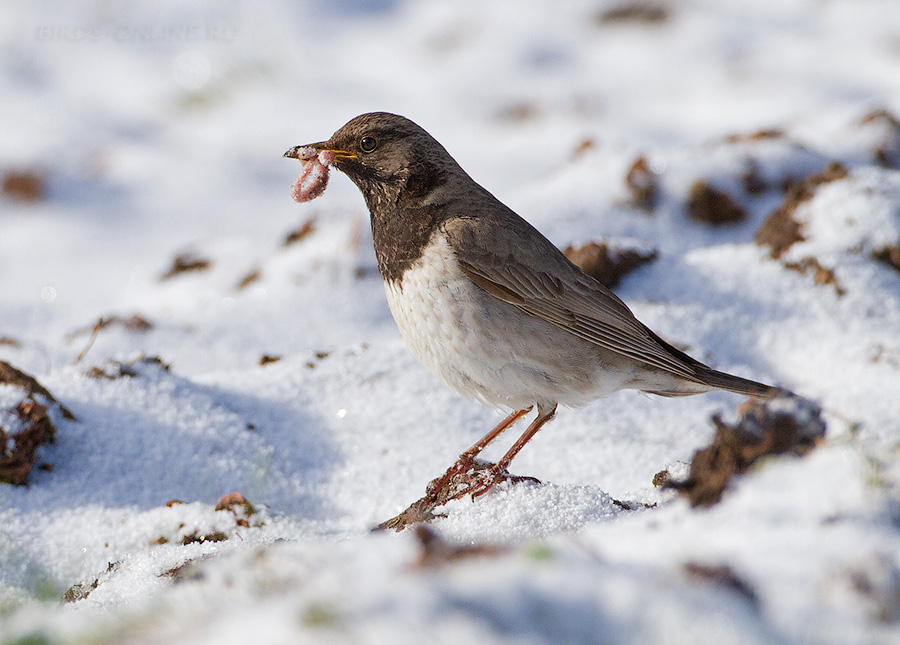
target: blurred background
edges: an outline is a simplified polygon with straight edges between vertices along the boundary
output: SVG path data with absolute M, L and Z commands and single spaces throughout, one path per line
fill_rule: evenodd
M 526 217 L 544 216 L 557 202 L 536 197 L 533 190 L 585 148 L 598 152 L 596 209 L 613 205 L 602 168 L 621 177 L 632 153 L 699 143 L 776 126 L 801 130 L 807 120 L 831 114 L 836 120 L 897 103 L 900 86 L 900 5 L 890 0 L 695 1 L 674 3 L 652 0 L 529 1 L 511 10 L 507 3 L 464 0 L 456 3 L 342 0 L 331 2 L 222 3 L 209 1 L 141 3 L 12 1 L 0 8 L 0 85 L 5 136 L 0 141 L 0 168 L 5 184 L 0 204 L 0 316 L 9 328 L 31 327 L 36 335 L 71 332 L 71 323 L 58 324 L 60 307 L 76 318 L 154 298 L 143 287 L 165 270 L 171 256 L 204 246 L 235 266 L 231 281 L 252 270 L 254 245 L 269 244 L 299 218 L 287 192 L 297 166 L 279 157 L 290 146 L 323 139 L 354 115 L 373 110 L 395 111 L 417 121 L 439 139 L 471 174 Z M 332 181 L 330 203 L 365 219 L 363 205 L 348 181 Z M 191 296 L 169 298 L 172 308 Z
M 252 245 L 270 244 L 299 218 L 287 192 L 298 166 L 279 157 L 290 146 L 323 139 L 355 114 L 376 110 L 394 111 L 415 120 L 442 142 L 471 174 L 528 218 L 554 207 L 528 191 L 562 168 L 580 149 L 599 152 L 596 209 L 609 208 L 613 202 L 601 177 L 604 163 L 619 181 L 633 151 L 699 143 L 729 135 L 776 127 L 802 128 L 805 120 L 825 113 L 840 118 L 897 103 L 900 86 L 900 6 L 892 0 L 693 1 L 633 0 L 528 1 L 516 4 L 467 0 L 456 2 L 371 0 L 318 2 L 224 3 L 208 1 L 138 3 L 10 1 L 0 7 L 0 113 L 5 133 L 0 142 L 0 171 L 4 180 L 0 214 L 0 324 L 39 336 L 73 331 L 55 312 L 66 307 L 65 319 L 88 319 L 100 312 L 154 300 L 146 290 L 175 255 L 202 246 L 235 264 L 232 281 L 253 270 Z M 332 181 L 331 205 L 365 219 L 362 203 L 348 181 Z M 169 299 L 170 310 L 196 295 Z

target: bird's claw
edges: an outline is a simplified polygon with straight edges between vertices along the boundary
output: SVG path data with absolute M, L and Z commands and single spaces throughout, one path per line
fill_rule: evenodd
M 488 492 L 497 484 L 506 481 L 515 484 L 524 482 L 541 483 L 539 479 L 529 476 L 512 475 L 497 464 L 494 464 L 471 485 L 449 498 L 451 500 L 459 499 L 469 494 L 472 501 Z

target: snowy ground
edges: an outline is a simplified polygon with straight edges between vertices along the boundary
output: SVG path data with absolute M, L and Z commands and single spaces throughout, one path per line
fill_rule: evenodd
M 900 240 L 900 125 L 889 114 L 900 114 L 900 8 L 894 0 L 699 0 L 670 4 L 660 21 L 616 20 L 612 1 L 491 3 L 336 0 L 326 3 L 161 2 L 129 7 L 99 2 L 5 2 L 0 10 L 1 173 L 25 170 L 46 182 L 42 198 L 23 202 L 10 187 L 0 198 L 0 358 L 37 377 L 78 419 L 56 417 L 57 443 L 42 447 L 26 486 L 0 485 L 0 644 L 18 643 L 459 642 L 647 643 L 898 642 L 900 619 L 900 272 L 874 256 Z M 369 529 L 422 495 L 425 485 L 498 420 L 498 415 L 447 390 L 409 356 L 388 312 L 374 262 L 363 200 L 348 180 L 335 172 L 324 196 L 309 204 L 292 203 L 289 189 L 300 165 L 280 157 L 288 147 L 326 138 L 353 115 L 374 109 L 401 113 L 428 129 L 476 179 L 561 246 L 603 239 L 656 249 L 660 257 L 626 277 L 616 291 L 651 328 L 718 368 L 787 387 L 823 404 L 829 439 L 806 456 L 769 459 L 734 484 L 719 505 L 700 511 L 650 482 L 665 467 L 677 472 L 713 436 L 712 413 L 734 418 L 741 398 L 723 392 L 673 401 L 625 392 L 580 410 L 566 410 L 523 451 L 511 470 L 542 480 L 451 503 L 431 527 L 451 549 L 470 544 L 474 552 L 445 563 L 426 558 L 414 532 L 370 534 Z M 848 176 L 822 185 L 793 212 L 806 237 L 776 259 L 753 241 L 756 230 L 785 197 L 781 184 L 822 170 L 832 159 L 843 163 Z M 748 215 L 741 223 L 714 227 L 688 219 L 685 203 L 696 180 L 726 192 Z M 633 206 L 624 176 L 642 154 L 659 189 L 652 214 Z M 214 508 L 220 496 L 238 490 L 260 510 L 250 517 Z M 111 323 L 88 346 L 97 318 L 135 315 L 153 325 L 144 332 Z M 159 279 L 185 252 L 210 261 L 208 269 Z M 1 409 L 14 406 L 18 389 L 0 385 Z M 60 603 L 64 592 L 79 583 L 80 601 Z M 309 223 L 305 237 L 285 246 L 285 236 Z

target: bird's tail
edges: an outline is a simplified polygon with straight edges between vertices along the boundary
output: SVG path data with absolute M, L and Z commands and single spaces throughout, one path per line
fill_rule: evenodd
M 683 362 L 692 374 L 692 380 L 701 385 L 724 390 L 751 397 L 763 399 L 770 399 L 782 394 L 792 394 L 790 391 L 761 383 L 715 370 L 700 362 L 663 340 L 651 330 L 645 327 L 648 333 L 664 348 L 676 358 Z M 665 396 L 678 396 L 697 392 L 653 392 Z
M 790 394 L 787 390 L 715 370 L 701 364 L 699 369 L 695 367 L 699 381 L 712 387 L 751 397 L 763 399 L 770 399 L 781 394 Z

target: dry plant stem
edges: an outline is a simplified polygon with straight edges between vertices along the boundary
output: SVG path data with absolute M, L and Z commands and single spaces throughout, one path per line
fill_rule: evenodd
M 103 328 L 104 320 L 101 316 L 93 327 L 91 336 L 87 344 L 75 360 L 73 365 L 76 365 L 80 363 L 92 347 L 95 342 L 101 328 Z
M 503 457 L 500 461 L 496 463 L 484 477 L 470 489 L 453 498 L 458 498 L 471 492 L 473 501 L 477 497 L 485 493 L 498 482 L 514 458 L 542 427 L 555 416 L 556 406 L 545 413 L 539 406 L 538 415 L 532 422 L 526 430 Z
M 448 469 L 440 479 L 432 486 L 426 499 L 431 502 L 436 502 L 440 491 L 450 482 L 452 478 L 468 470 L 477 455 L 507 429 L 517 422 L 520 418 L 527 414 L 533 408 L 528 408 L 514 411 L 481 439 L 460 455 L 456 463 Z

